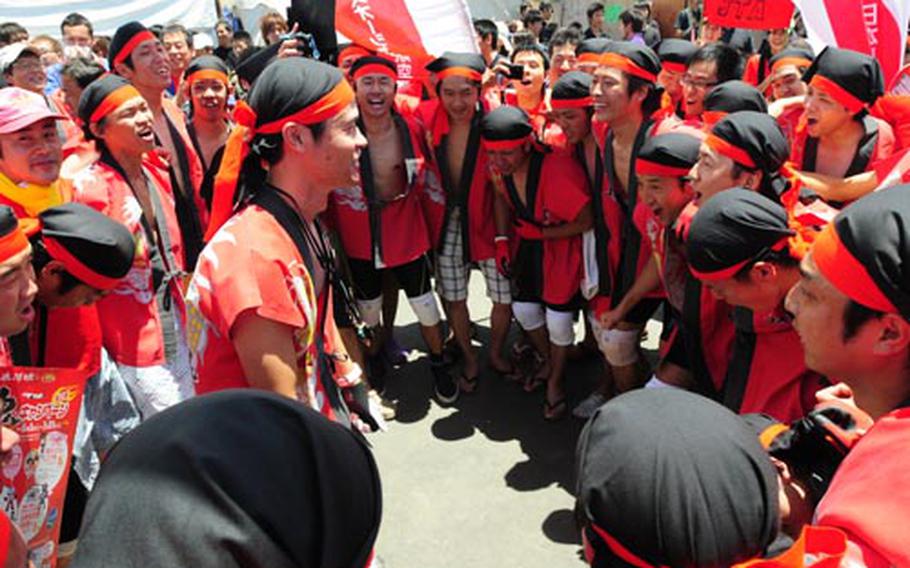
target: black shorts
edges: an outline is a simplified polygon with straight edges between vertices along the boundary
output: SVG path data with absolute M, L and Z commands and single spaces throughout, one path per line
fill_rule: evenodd
M 650 319 L 651 319 L 663 301 L 661 298 L 644 298 L 637 303 L 626 315 L 623 319 L 624 322 L 637 325 L 644 325 Z
M 380 297 L 382 293 L 383 274 L 389 272 L 393 275 L 400 288 L 404 290 L 407 297 L 412 298 L 419 297 L 431 291 L 429 263 L 425 255 L 421 257 L 403 265 L 382 269 L 375 268 L 373 261 L 354 259 L 348 260 L 354 291 L 355 298 L 359 300 L 372 300 Z
M 63 513 L 61 521 L 60 543 L 67 543 L 77 540 L 81 527 L 82 519 L 86 506 L 88 498 L 88 491 L 81 481 L 72 465 L 71 467 L 65 494 Z

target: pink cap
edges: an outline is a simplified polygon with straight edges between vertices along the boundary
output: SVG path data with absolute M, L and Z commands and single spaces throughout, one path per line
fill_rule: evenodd
M 43 97 L 35 93 L 16 87 L 0 88 L 0 134 L 5 134 L 15 132 L 47 118 L 62 119 L 66 117 L 51 110 Z

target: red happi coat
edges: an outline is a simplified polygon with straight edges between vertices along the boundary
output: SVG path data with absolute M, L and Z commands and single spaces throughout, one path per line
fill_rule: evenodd
M 166 363 L 163 326 L 155 294 L 150 243 L 141 223 L 142 210 L 127 181 L 116 168 L 102 158 L 79 173 L 73 181 L 74 201 L 86 204 L 125 225 L 133 235 L 136 245 L 135 259 L 130 271 L 111 293 L 96 303 L 101 323 L 103 344 L 115 362 L 135 367 L 146 367 L 162 365 Z M 166 256 L 172 272 L 179 273 L 183 271 L 183 245 L 175 211 L 173 193 L 166 170 L 152 162 L 147 162 L 142 166 L 151 191 L 156 191 L 163 211 L 163 218 L 158 218 L 159 228 L 167 231 L 171 247 Z M 175 313 L 182 318 L 184 313 L 181 279 L 170 280 L 168 293 L 175 304 Z
M 369 148 L 365 149 L 361 156 L 361 182 L 357 187 L 335 190 L 331 197 L 328 217 L 340 238 L 347 257 L 360 260 L 373 261 L 376 266 L 393 267 L 409 263 L 430 250 L 430 233 L 423 205 L 430 204 L 438 208 L 444 207 L 445 197 L 432 159 L 427 156 L 423 129 L 415 119 L 395 114 L 393 118 L 400 134 L 408 183 L 404 192 L 391 201 L 380 202 L 373 187 Z
M 865 116 L 862 121 L 865 133 L 858 146 L 852 162 L 846 172 L 844 178 L 871 170 L 874 163 L 891 156 L 894 151 L 895 139 L 891 126 L 883 120 L 869 116 Z M 818 139 L 809 136 L 807 129 L 804 124 L 800 123 L 791 144 L 791 154 L 790 159 L 798 171 L 817 172 L 816 162 L 818 145 Z
M 905 406 L 880 418 L 844 459 L 816 510 L 815 525 L 835 527 L 846 533 L 848 542 L 847 559 L 853 562 L 844 566 L 862 566 L 867 568 L 910 567 L 910 547 L 908 543 L 908 526 L 910 522 L 910 409 Z
M 430 230 L 431 242 L 434 248 L 440 246 L 450 211 L 456 206 L 461 208 L 461 215 L 465 260 L 470 263 L 495 258 L 495 226 L 493 213 L 494 193 L 486 153 L 481 146 L 480 133 L 480 121 L 484 112 L 476 111 L 472 124 L 461 174 L 448 171 L 446 152 L 449 124 L 445 110 L 437 100 L 420 108 L 417 115 L 424 117 L 427 135 L 440 175 L 440 180 L 445 191 L 445 200 L 441 203 L 434 199 L 424 199 L 425 217 Z
M 557 226 L 574 221 L 591 200 L 584 171 L 572 157 L 559 153 L 545 153 L 535 149 L 531 154 L 527 183 L 525 204 L 520 198 L 510 176 L 503 177 L 500 190 L 504 192 L 516 219 L 542 227 Z M 579 292 L 583 272 L 581 234 L 568 237 L 542 240 L 542 258 L 540 266 L 519 266 L 519 260 L 513 263 L 516 280 L 522 279 L 519 273 L 531 274 L 541 280 L 541 300 L 548 305 L 564 305 L 570 303 Z M 519 236 L 518 242 L 519 250 L 523 244 Z M 517 282 L 518 287 L 528 283 Z

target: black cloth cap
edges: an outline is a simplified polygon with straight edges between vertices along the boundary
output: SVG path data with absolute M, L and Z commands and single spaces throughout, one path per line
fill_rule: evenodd
M 871 56 L 854 51 L 829 46 L 823 49 L 803 76 L 803 81 L 808 83 L 816 75 L 822 76 L 832 81 L 862 102 L 871 105 L 884 93 L 884 82 L 882 70 L 878 61 Z
M 697 45 L 690 41 L 676 38 L 669 38 L 661 41 L 657 48 L 659 57 L 662 62 L 666 62 L 687 65 L 690 58 L 698 49 Z
M 266 68 L 253 86 L 249 95 L 249 103 L 257 116 L 256 127 L 260 126 L 291 115 L 307 107 L 325 96 L 341 82 L 346 80 L 339 69 L 324 63 L 301 57 L 292 57 L 277 60 Z
M 375 461 L 363 438 L 298 402 L 275 394 L 244 388 L 199 396 L 154 415 L 125 437 L 111 451 L 88 502 L 73 568 L 123 567 L 128 566 L 218 568 L 364 568 L 373 548 L 381 518 L 381 486 Z
M 198 71 L 207 70 L 212 70 L 221 72 L 228 76 L 229 72 L 229 69 L 223 60 L 219 57 L 212 55 L 202 55 L 192 60 L 184 72 L 184 78 L 186 78 Z
M 779 61 L 790 58 L 794 58 L 805 59 L 811 63 L 815 58 L 814 51 L 807 47 L 790 46 L 770 58 L 769 63 L 772 68 Z
M 491 141 L 517 140 L 531 136 L 533 129 L 528 114 L 523 110 L 515 106 L 505 105 L 495 109 L 484 115 L 481 124 L 481 133 L 483 139 Z
M 677 389 L 647 389 L 621 395 L 602 406 L 588 422 L 579 439 L 576 454 L 578 502 L 584 515 L 634 554 L 653 566 L 725 566 L 761 555 L 779 533 L 778 474 L 754 433 L 736 414 L 708 398 Z M 606 566 L 626 566 L 607 552 Z
M 761 92 L 753 86 L 740 80 L 730 80 L 722 83 L 711 89 L 704 100 L 704 110 L 709 111 L 719 111 L 729 113 L 748 110 L 767 114 L 768 108 L 766 100 Z
M 132 266 L 136 247 L 132 234 L 124 225 L 85 205 L 77 203 L 69 203 L 47 209 L 39 215 L 42 227 L 41 234 L 44 240 L 52 239 L 61 245 L 67 253 L 94 273 L 106 278 L 120 279 L 126 276 Z
M 18 229 L 19 223 L 14 211 L 8 206 L 0 204 L 0 238 L 6 237 Z
M 879 289 L 906 319 L 910 320 L 910 183 L 868 194 L 845 209 L 833 220 L 833 225 L 842 243 L 859 263 L 863 266 Z
M 664 166 L 675 168 L 684 168 L 691 169 L 698 160 L 701 140 L 693 135 L 681 132 L 670 132 L 646 138 L 637 155 L 637 159 L 643 160 Z
M 656 77 L 660 72 L 662 68 L 660 59 L 656 53 L 650 47 L 627 41 L 614 41 L 606 48 L 605 53 L 615 53 L 629 59 L 639 67 Z
M 688 261 L 693 270 L 702 273 L 715 273 L 756 258 L 776 245 L 784 238 L 794 235 L 788 224 L 787 212 L 781 205 L 756 192 L 740 188 L 734 188 L 718 193 L 699 209 L 692 220 L 689 230 L 687 243 Z
M 236 75 L 251 85 L 252 85 L 263 72 L 269 64 L 273 62 L 277 57 L 278 52 L 280 48 L 280 41 L 270 46 L 258 49 L 251 49 L 245 52 L 235 68 Z
M 607 38 L 590 38 L 582 41 L 576 46 L 575 51 L 576 57 L 586 53 L 590 53 L 598 55 L 604 53 L 609 46 L 614 42 Z
M 90 124 L 91 117 L 95 111 L 111 93 L 125 86 L 132 85 L 129 81 L 119 75 L 111 74 L 106 74 L 92 82 L 84 89 L 80 97 L 78 108 L 78 116 L 84 125 Z
M 746 152 L 755 164 L 757 168 L 767 175 L 776 174 L 789 157 L 790 150 L 788 142 L 775 119 L 766 113 L 751 111 L 738 111 L 730 114 L 719 121 L 710 132 Z
M 461 67 L 467 68 L 482 74 L 486 71 L 487 68 L 484 60 L 479 54 L 467 53 L 459 53 L 446 51 L 438 58 L 425 65 L 427 70 L 436 73 L 452 68 Z
M 115 72 L 114 62 L 118 55 L 134 36 L 142 32 L 149 31 L 147 27 L 138 21 L 130 21 L 116 29 L 109 46 L 108 61 L 110 71 Z
M 395 62 L 387 57 L 377 56 L 370 55 L 358 58 L 350 68 L 350 76 L 353 77 L 357 70 L 367 65 L 381 65 L 386 67 L 397 76 L 397 66 Z
M 551 96 L 551 100 L 564 100 L 583 99 L 591 96 L 591 87 L 593 79 L 590 74 L 578 71 L 569 71 L 561 76 L 552 87 Z

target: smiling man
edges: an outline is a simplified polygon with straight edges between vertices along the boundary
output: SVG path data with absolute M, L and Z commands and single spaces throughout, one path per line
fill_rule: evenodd
M 266 68 L 254 84 L 248 104 L 242 103 L 215 189 L 211 238 L 202 254 L 187 293 L 190 347 L 195 357 L 200 393 L 248 387 L 271 391 L 301 401 L 330 418 L 348 424 L 350 414 L 339 389 L 361 384 L 361 368 L 348 357 L 332 316 L 332 296 L 340 282 L 331 246 L 316 217 L 326 209 L 331 191 L 358 183 L 359 157 L 367 142 L 358 128 L 354 93 L 339 69 L 308 59 L 295 57 L 275 61 Z M 231 216 L 238 181 L 252 200 Z M 241 154 L 248 153 L 241 176 Z
M 44 89 L 47 82 L 47 76 L 41 60 L 41 54 L 37 49 L 25 43 L 16 43 L 0 49 L 0 72 L 3 76 L 8 86 L 17 87 L 28 90 L 40 95 L 44 95 Z
M 231 89 L 227 64 L 217 57 L 211 54 L 194 59 L 186 69 L 183 80 L 190 95 L 191 117 L 187 125 L 188 134 L 202 163 L 204 176 L 200 190 L 200 194 L 210 208 L 215 176 L 220 166 L 225 145 L 232 128 L 228 115 L 227 102 Z

